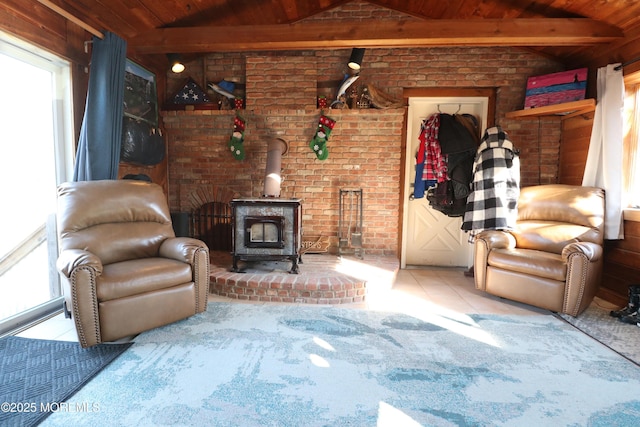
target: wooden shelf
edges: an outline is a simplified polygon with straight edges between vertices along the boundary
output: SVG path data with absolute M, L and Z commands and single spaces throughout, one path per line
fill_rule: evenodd
M 591 112 L 595 110 L 596 103 L 594 99 L 585 99 L 571 102 L 535 108 L 513 111 L 505 114 L 506 118 L 522 119 L 527 118 L 545 116 L 563 116 L 563 118 L 580 114 Z
M 182 111 L 205 110 L 220 110 L 220 107 L 218 103 L 212 103 L 190 104 L 173 104 L 167 103 L 162 106 L 162 110 L 167 111 L 175 111 L 173 110 Z

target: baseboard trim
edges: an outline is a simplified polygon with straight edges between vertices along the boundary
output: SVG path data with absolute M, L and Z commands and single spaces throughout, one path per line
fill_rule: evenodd
M 627 305 L 628 301 L 628 296 L 624 295 L 624 296 L 617 293 L 607 288 L 603 288 L 601 287 L 598 291 L 596 295 L 600 298 L 613 304 L 623 307 Z

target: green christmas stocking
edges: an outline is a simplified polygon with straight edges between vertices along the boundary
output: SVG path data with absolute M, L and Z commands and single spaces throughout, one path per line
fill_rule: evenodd
M 244 160 L 245 154 L 243 144 L 244 139 L 245 123 L 244 119 L 240 115 L 236 115 L 234 119 L 234 123 L 233 132 L 231 136 L 227 145 L 236 160 Z
M 324 114 L 320 117 L 316 133 L 309 144 L 310 147 L 314 152 L 319 160 L 325 160 L 328 156 L 327 142 L 330 134 L 336 122 L 336 121 Z

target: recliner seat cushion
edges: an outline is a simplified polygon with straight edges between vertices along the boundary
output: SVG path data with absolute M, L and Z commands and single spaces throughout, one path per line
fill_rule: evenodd
M 567 267 L 561 256 L 557 254 L 528 249 L 494 249 L 489 254 L 487 264 L 492 267 L 508 270 L 538 277 L 560 281 L 566 280 L 567 271 Z
M 145 258 L 120 262 L 104 266 L 103 273 L 97 279 L 96 287 L 97 291 L 97 298 L 99 302 L 107 301 L 172 287 L 192 281 L 192 270 L 190 265 L 179 261 L 163 258 Z

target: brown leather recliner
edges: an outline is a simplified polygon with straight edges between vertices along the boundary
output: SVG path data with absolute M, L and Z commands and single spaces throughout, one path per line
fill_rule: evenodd
M 73 317 L 81 346 L 86 347 L 126 337 L 185 318 L 206 310 L 209 284 L 209 250 L 202 241 L 190 238 L 175 238 L 165 194 L 160 186 L 147 182 L 128 180 L 106 180 L 65 183 L 59 186 L 57 219 L 60 251 L 57 266 L 62 275 L 65 306 Z
M 476 288 L 497 296 L 558 312 L 576 316 L 587 308 L 596 294 L 601 281 L 603 258 L 604 210 L 604 191 L 600 188 L 552 184 L 522 188 L 519 198 L 517 223 L 513 232 L 486 230 L 477 234 L 474 246 L 474 274 Z

